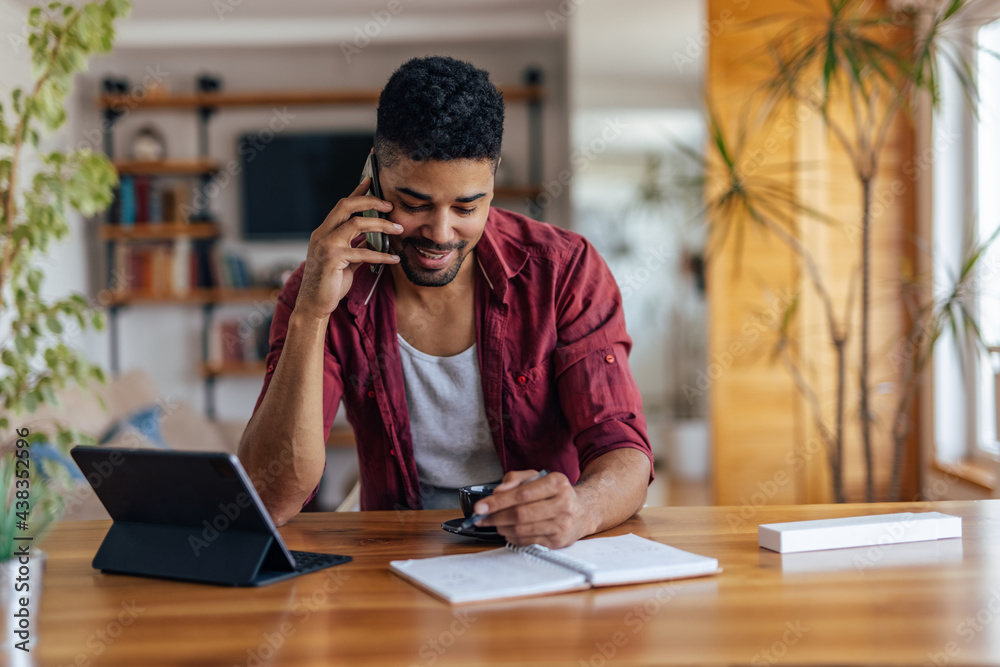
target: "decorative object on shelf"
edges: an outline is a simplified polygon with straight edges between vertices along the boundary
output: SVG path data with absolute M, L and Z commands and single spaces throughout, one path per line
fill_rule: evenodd
M 148 85 L 145 89 L 145 98 L 154 100 L 166 98 L 170 93 L 168 82 L 165 80 L 155 80 Z
M 163 160 L 167 157 L 166 144 L 163 135 L 155 126 L 147 125 L 138 130 L 133 136 L 130 145 L 129 154 L 133 160 L 151 162 Z

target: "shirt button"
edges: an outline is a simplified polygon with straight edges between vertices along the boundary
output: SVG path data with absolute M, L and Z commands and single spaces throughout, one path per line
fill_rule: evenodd
M 605 358 L 606 362 L 609 363 L 614 363 L 615 359 L 614 355 L 608 354 Z
M 524 374 L 517 376 L 517 380 L 519 384 L 523 385 L 527 384 L 527 378 Z
M 370 390 L 366 393 L 369 398 L 373 398 L 375 397 L 375 393 L 374 390 Z
M 394 449 L 390 449 L 390 455 L 393 457 L 397 456 L 396 455 L 396 453 Z
M 269 364 L 267 367 L 267 372 L 269 373 L 273 372 L 274 368 L 274 366 L 273 364 Z

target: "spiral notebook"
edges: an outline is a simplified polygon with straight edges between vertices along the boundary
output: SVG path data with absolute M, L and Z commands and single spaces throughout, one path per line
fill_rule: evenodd
M 720 571 L 717 560 L 681 550 L 631 534 L 621 536 L 581 540 L 569 547 L 553 550 L 539 545 L 513 546 L 474 553 L 390 562 L 390 568 L 398 575 L 453 604 L 557 593 L 600 587 L 711 575 Z

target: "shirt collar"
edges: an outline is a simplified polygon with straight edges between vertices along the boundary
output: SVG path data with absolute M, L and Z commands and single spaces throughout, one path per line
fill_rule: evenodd
M 527 260 L 528 254 L 524 247 L 508 238 L 499 231 L 497 218 L 504 214 L 497 209 L 491 207 L 489 217 L 482 236 L 476 248 L 476 255 L 480 269 L 494 293 L 502 300 L 506 293 L 508 281 L 520 272 Z
M 370 270 L 369 265 L 363 265 L 356 270 L 352 286 L 346 298 L 348 312 L 356 317 L 360 316 L 367 308 L 369 304 L 377 299 L 376 292 L 380 289 L 386 289 L 391 281 L 385 276 L 389 269 L 383 265 L 382 270 L 376 273 Z

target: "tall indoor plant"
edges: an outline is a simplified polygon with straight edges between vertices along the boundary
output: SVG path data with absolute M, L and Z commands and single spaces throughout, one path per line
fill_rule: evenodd
M 764 67 L 763 86 L 748 93 L 747 112 L 735 122 L 710 114 L 709 156 L 705 161 L 708 193 L 708 217 L 712 230 L 710 250 L 716 250 L 731 237 L 739 241 L 750 226 L 779 241 L 798 259 L 806 286 L 786 310 L 780 323 L 775 354 L 783 362 L 806 402 L 818 435 L 825 445 L 834 500 L 845 501 L 844 444 L 847 421 L 856 418 L 865 464 L 865 500 L 875 500 L 873 428 L 877 417 L 871 403 L 871 319 L 873 196 L 892 129 L 922 95 L 936 105 L 940 100 L 941 63 L 953 70 L 968 99 L 976 100 L 976 88 L 969 64 L 957 50 L 948 49 L 950 29 L 960 24 L 970 2 L 909 3 L 897 9 L 865 0 L 828 0 L 824 3 L 802 3 L 807 9 L 765 19 L 775 29 L 760 57 Z M 800 197 L 786 173 L 808 171 L 810 164 L 762 165 L 745 154 L 773 129 L 775 116 L 792 105 L 809 110 L 847 157 L 857 187 L 859 219 L 843 219 Z M 935 300 L 923 286 L 915 303 L 912 287 L 897 296 L 910 307 L 910 319 L 919 328 L 903 333 L 914 352 L 907 355 L 894 415 L 889 416 L 893 457 L 890 495 L 898 498 L 903 439 L 908 435 L 914 393 L 938 335 L 920 335 L 953 323 L 974 338 L 978 330 L 969 311 L 956 307 L 956 296 L 968 291 L 979 252 L 973 252 L 949 293 Z M 835 360 L 834 399 L 826 408 L 795 353 L 795 322 L 801 299 L 817 299 L 826 341 Z M 838 301 L 816 255 L 802 236 L 801 224 L 826 224 L 859 237 L 856 278 L 852 274 L 846 299 Z M 848 392 L 850 381 L 856 381 L 857 403 L 856 409 Z M 822 12 L 809 8 L 821 4 Z

